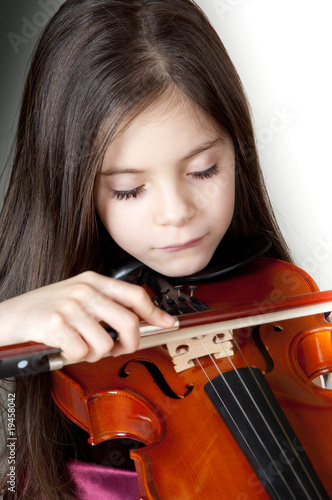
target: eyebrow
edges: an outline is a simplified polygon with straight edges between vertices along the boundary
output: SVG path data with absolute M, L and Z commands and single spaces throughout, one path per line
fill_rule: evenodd
M 217 137 L 216 139 L 207 143 L 200 145 L 198 148 L 191 152 L 179 161 L 181 161 L 182 162 L 189 159 L 194 156 L 195 156 L 200 153 L 205 151 L 211 149 L 221 142 L 223 142 L 223 138 L 221 137 Z
M 180 160 L 179 163 L 183 162 L 197 155 L 198 154 L 211 149 L 224 140 L 222 137 L 219 137 L 214 140 L 203 144 L 199 146 L 194 150 Z M 109 169 L 103 172 L 99 173 L 104 176 L 108 176 L 124 174 L 140 174 L 145 172 L 141 169 L 129 168 L 119 168 L 113 169 L 111 166 Z

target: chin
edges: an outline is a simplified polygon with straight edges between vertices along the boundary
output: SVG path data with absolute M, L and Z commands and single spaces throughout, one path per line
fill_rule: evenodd
M 187 258 L 181 259 L 174 259 L 174 262 L 166 263 L 162 265 L 158 266 L 153 266 L 153 269 L 162 274 L 169 277 L 174 277 L 189 276 L 200 271 L 206 267 L 212 257 L 206 257 L 203 259 L 193 259 Z

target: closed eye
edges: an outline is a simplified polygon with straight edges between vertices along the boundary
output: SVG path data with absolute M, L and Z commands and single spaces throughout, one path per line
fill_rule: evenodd
M 214 165 L 207 170 L 195 172 L 190 173 L 191 177 L 195 179 L 205 179 L 210 178 L 216 175 L 220 172 L 218 167 L 216 166 L 218 165 Z
M 139 186 L 131 190 L 125 191 L 118 191 L 114 190 L 113 193 L 113 198 L 117 199 L 118 200 L 122 200 L 126 199 L 135 198 L 143 191 L 144 191 L 144 185 L 140 186 Z
M 113 198 L 120 200 L 127 200 L 131 198 L 136 198 L 140 193 L 144 191 L 144 184 L 131 190 L 113 190 Z M 197 179 L 206 179 L 211 178 L 219 173 L 220 171 L 217 165 L 213 165 L 213 166 L 203 171 L 193 172 L 189 174 L 192 178 Z

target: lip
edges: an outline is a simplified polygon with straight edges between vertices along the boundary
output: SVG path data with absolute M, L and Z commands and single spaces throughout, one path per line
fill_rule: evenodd
M 190 240 L 182 244 L 178 244 L 172 245 L 165 247 L 159 248 L 162 250 L 168 252 L 173 252 L 185 249 L 194 247 L 199 245 L 205 237 L 205 234 L 204 236 L 196 239 Z

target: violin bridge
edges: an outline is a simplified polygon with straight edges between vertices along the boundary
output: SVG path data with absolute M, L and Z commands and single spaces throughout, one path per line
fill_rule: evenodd
M 232 345 L 233 334 L 232 329 L 218 334 L 210 334 L 179 341 L 171 342 L 166 345 L 173 362 L 175 371 L 179 373 L 194 366 L 194 360 L 208 355 L 213 355 L 217 359 L 234 355 L 233 344 Z

